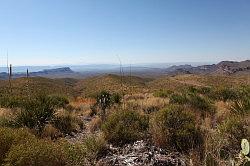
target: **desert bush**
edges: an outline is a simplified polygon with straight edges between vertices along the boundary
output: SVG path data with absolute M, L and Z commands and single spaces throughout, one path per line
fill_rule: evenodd
M 227 140 L 223 147 L 221 151 L 225 158 L 230 157 L 229 155 L 235 155 L 241 150 L 239 145 L 240 145 L 242 139 L 245 138 L 250 138 L 250 133 L 248 132 L 246 122 L 241 117 L 233 116 L 228 119 L 221 124 L 219 125 L 218 129 L 221 135 L 221 139 Z
M 35 136 L 34 136 L 27 131 L 29 130 L 23 129 L 18 129 L 4 128 L 0 128 L 0 165 L 3 164 L 3 161 L 9 151 L 11 147 L 11 146 L 27 142 L 27 141 L 34 140 L 35 138 Z
M 62 146 L 67 157 L 67 166 L 74 166 L 91 165 L 95 165 L 96 160 L 100 157 L 106 153 L 106 143 L 102 136 L 97 136 L 91 135 L 87 137 L 79 143 L 71 144 L 65 141 L 59 144 Z
M 170 90 L 165 90 L 161 89 L 159 90 L 154 92 L 153 95 L 156 97 L 166 98 L 170 96 L 173 92 Z
M 116 111 L 110 115 L 102 127 L 102 131 L 104 132 L 105 139 L 109 142 L 118 145 L 122 145 L 124 144 L 133 142 L 140 139 L 143 139 L 143 137 L 148 128 L 148 118 L 145 116 L 138 113 L 134 111 Z
M 198 93 L 208 96 L 211 94 L 212 90 L 212 88 L 210 87 L 202 87 L 198 88 Z
M 98 158 L 103 156 L 106 152 L 107 148 L 106 147 L 106 142 L 103 136 L 101 135 L 99 136 L 91 135 L 89 136 L 83 140 L 83 143 L 82 143 L 84 147 L 85 147 L 87 152 L 86 156 L 88 159 L 88 160 L 92 161 Z
M 200 111 L 202 115 L 203 116 L 208 113 L 211 114 L 215 112 L 215 108 L 212 104 L 207 98 L 199 96 L 200 95 L 194 94 L 189 94 L 188 97 L 188 103 L 191 107 L 196 109 Z
M 187 90 L 188 92 L 193 93 L 198 93 L 199 91 L 199 89 L 193 86 L 189 86 Z
M 90 164 L 86 157 L 87 153 L 86 149 L 83 144 L 79 143 L 77 143 L 71 144 L 66 141 L 61 141 L 63 142 L 60 142 L 61 147 L 62 147 L 64 152 L 67 157 L 66 166 L 77 166 L 90 165 Z
M 6 108 L 14 108 L 22 106 L 25 99 L 23 98 L 22 98 L 15 96 L 7 95 L 9 96 L 0 96 L 0 106 Z
M 170 101 L 168 101 L 172 104 L 186 104 L 188 101 L 187 96 L 183 94 L 179 94 L 175 93 L 170 96 Z
M 156 114 L 151 120 L 150 127 L 150 131 L 152 135 L 153 142 L 158 146 L 162 147 L 163 148 L 169 148 L 177 150 L 182 152 L 186 152 L 190 150 L 190 149 L 197 148 L 201 146 L 203 141 L 202 138 L 201 133 L 197 127 L 195 125 L 195 120 L 194 116 L 190 113 L 184 111 L 181 107 L 177 106 L 169 106 L 169 107 L 158 112 Z
M 15 127 L 16 124 L 15 123 L 14 119 L 10 117 L 9 117 L 4 116 L 0 117 L 0 127 Z
M 61 96 L 60 96 L 53 95 L 49 96 L 50 101 L 51 105 L 52 105 L 56 108 L 67 108 L 65 107 L 69 104 L 69 100 L 65 97 Z
M 51 122 L 54 127 L 58 129 L 59 129 L 59 131 L 65 135 L 71 134 L 73 132 L 77 131 L 81 129 L 83 129 L 83 123 L 77 116 L 70 112 L 65 110 L 60 111 L 58 114 L 54 116 L 53 120 Z
M 114 104 L 120 104 L 122 99 L 122 97 L 119 93 L 115 93 L 111 95 L 111 102 Z
M 195 109 L 199 111 L 203 117 L 208 113 L 209 114 L 210 114 L 214 113 L 215 109 L 215 108 L 212 103 L 212 101 L 205 97 L 200 96 L 198 93 L 185 93 L 183 94 L 173 94 L 170 98 L 170 104 L 173 104 L 186 105 L 190 106 Z
M 156 112 L 160 110 L 160 107 L 158 106 L 151 106 L 147 107 L 144 107 L 143 110 L 146 114 L 152 114 L 150 113 Z
M 225 88 L 217 90 L 216 95 L 218 100 L 221 100 L 225 102 L 229 100 L 234 100 L 238 98 L 238 95 L 237 90 L 232 89 L 228 88 Z
M 24 144 L 20 144 L 12 146 L 9 151 L 9 152 L 6 157 L 4 166 L 9 166 L 13 165 L 20 166 L 30 166 L 34 165 L 39 166 L 45 166 L 43 165 L 49 166 L 53 166 L 57 165 L 58 166 L 62 166 L 66 165 L 67 159 L 60 146 L 52 142 L 43 140 L 38 140 L 37 138 L 37 140 L 25 142 Z

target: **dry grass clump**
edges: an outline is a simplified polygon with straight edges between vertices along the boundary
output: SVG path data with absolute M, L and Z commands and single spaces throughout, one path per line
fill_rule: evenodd
M 102 121 L 100 117 L 98 116 L 97 116 L 93 118 L 89 124 L 88 129 L 89 131 L 94 132 L 99 130 L 100 128 L 101 130 Z
M 82 130 L 83 128 L 83 123 L 79 117 L 73 112 L 70 112 L 66 110 L 62 109 L 56 113 L 54 118 L 53 118 L 52 122 L 51 122 L 54 127 L 60 131 L 63 135 L 67 135 L 73 133 L 71 132 L 76 132 Z
M 228 154 L 224 154 L 226 155 L 236 155 L 241 149 L 239 145 L 240 145 L 242 139 L 244 138 L 248 139 L 250 138 L 250 134 L 247 129 L 250 126 L 247 126 L 246 122 L 242 118 L 233 116 L 235 117 L 231 117 L 226 120 L 220 125 L 219 125 L 218 129 L 221 134 L 222 138 L 226 140 L 228 144 L 224 145 L 224 152 Z
M 92 98 L 85 98 L 79 97 L 74 100 L 70 102 L 70 104 L 76 111 L 77 109 L 77 113 L 80 114 L 84 114 L 91 109 L 89 108 L 96 103 L 96 100 Z
M 9 116 L 11 113 L 12 112 L 11 109 L 5 108 L 0 108 L 0 117 L 2 117 Z
M 130 95 L 125 95 L 124 98 L 125 101 L 132 100 L 141 100 L 145 98 L 145 94 L 134 94 Z
M 153 94 L 144 94 L 143 98 L 131 98 L 126 100 L 125 104 L 125 108 L 131 110 L 141 111 L 145 113 L 150 114 L 150 113 L 158 111 L 166 106 L 169 102 L 170 101 L 166 98 L 162 98 L 153 96 Z
M 241 149 L 240 144 L 242 139 L 244 138 L 249 140 L 250 136 L 250 132 L 246 129 L 248 128 L 247 124 L 242 117 L 229 116 L 229 117 L 220 124 L 214 129 L 210 129 L 206 130 L 206 134 L 204 144 L 205 142 L 204 148 L 205 146 L 204 153 L 204 163 L 207 165 L 221 165 L 223 166 L 230 165 L 232 161 L 236 159 L 238 156 Z
M 58 130 L 60 129 L 55 128 L 52 124 L 47 124 L 44 129 L 41 135 L 42 139 L 43 138 L 54 140 L 60 137 L 62 137 L 62 133 Z
M 231 114 L 230 115 L 230 111 L 229 109 L 230 103 L 221 101 L 217 101 L 219 102 L 215 102 L 216 112 L 215 116 L 216 118 L 217 123 L 221 123 L 227 119 Z

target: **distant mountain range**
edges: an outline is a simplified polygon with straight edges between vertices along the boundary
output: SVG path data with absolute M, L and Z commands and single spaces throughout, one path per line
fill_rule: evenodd
M 73 71 L 68 67 L 62 67 L 64 68 L 49 69 L 45 69 L 41 71 L 34 72 L 30 72 L 28 75 L 31 77 L 42 77 L 55 78 L 68 77 L 68 76 L 72 77 L 72 76 L 77 74 L 77 73 Z M 13 73 L 12 77 L 15 78 L 26 77 L 27 75 L 27 73 Z M 3 72 L 1 73 L 0 74 L 0 79 L 7 79 L 8 77 L 8 73 L 4 72 Z
M 250 74 L 250 60 L 248 60 L 239 62 L 233 61 L 223 61 L 217 64 L 207 65 L 203 65 L 195 67 L 194 67 L 190 65 L 172 66 L 172 67 L 166 69 L 166 72 L 169 74 L 174 74 L 174 75 L 183 73 L 184 74 L 214 74 L 219 75 L 223 74 L 223 75 L 242 74 Z
M 90 66 L 87 68 L 80 70 L 77 72 L 69 67 L 64 67 L 44 69 L 40 71 L 30 72 L 29 75 L 31 77 L 36 77 L 59 78 L 80 78 L 104 74 L 118 74 L 121 72 L 125 75 L 130 75 L 128 74 L 147 77 L 156 77 L 164 75 L 192 74 L 201 74 L 224 75 L 250 74 L 250 59 L 245 61 L 238 62 L 234 61 L 223 61 L 217 64 L 206 65 L 194 66 L 187 64 L 176 65 L 163 67 L 158 67 L 129 66 L 124 66 L 121 71 L 118 65 L 110 65 L 107 67 L 103 65 L 97 67 L 100 68 L 94 68 L 94 66 Z M 13 74 L 13 78 L 26 77 L 26 73 L 22 72 L 14 73 Z M 7 79 L 9 74 L 5 72 L 0 72 L 0 79 Z

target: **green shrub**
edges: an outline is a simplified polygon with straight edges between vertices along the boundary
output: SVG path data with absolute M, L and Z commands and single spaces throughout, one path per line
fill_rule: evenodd
M 71 144 L 67 142 L 65 142 L 61 143 L 61 145 L 64 149 L 64 151 L 67 157 L 67 166 L 74 166 L 91 165 L 95 165 L 98 158 L 101 157 L 106 154 L 106 143 L 102 137 L 103 136 L 97 136 L 91 135 L 86 138 L 79 143 Z
M 188 105 L 195 109 L 200 111 L 202 115 L 203 116 L 207 114 L 207 113 L 211 114 L 214 113 L 215 109 L 216 108 L 212 105 L 211 101 L 204 97 L 203 97 L 196 93 L 189 93 L 187 94 L 175 94 L 171 95 L 170 100 L 170 104 Z
M 218 99 L 223 101 L 225 102 L 229 100 L 234 100 L 238 98 L 238 94 L 236 90 L 228 88 L 222 88 L 224 89 L 220 89 L 215 93 L 217 93 L 217 97 Z
M 23 104 L 25 99 L 23 98 L 22 98 L 15 96 L 7 95 L 9 96 L 0 96 L 0 106 L 6 108 L 12 108 L 21 107 Z
M 211 94 L 212 90 L 212 88 L 210 87 L 202 87 L 198 88 L 198 93 L 208 96 Z
M 87 151 L 83 144 L 78 143 L 72 144 L 65 141 L 61 143 L 60 144 L 63 149 L 65 154 L 66 154 L 67 158 L 67 166 L 79 166 L 90 165 L 86 157 L 87 155 Z
M 197 88 L 193 86 L 189 86 L 188 88 L 188 92 L 192 93 L 196 93 L 195 94 L 199 92 L 198 88 Z
M 3 164 L 3 161 L 6 156 L 6 155 L 11 147 L 11 146 L 21 144 L 31 140 L 34 140 L 35 138 L 36 137 L 31 134 L 25 129 L 18 129 L 4 128 L 0 128 L 0 165 Z
M 15 125 L 16 125 L 14 120 L 13 119 L 13 118 L 2 116 L 0 116 L 0 127 L 15 127 Z
M 160 107 L 158 106 L 151 106 L 143 108 L 144 113 L 149 114 L 150 114 L 154 112 L 156 112 L 160 110 Z
M 170 96 L 173 92 L 170 90 L 165 90 L 161 89 L 157 91 L 155 91 L 153 95 L 156 97 L 166 98 Z
M 163 148 L 169 148 L 177 150 L 182 152 L 186 152 L 194 148 L 199 148 L 203 141 L 200 130 L 195 126 L 196 123 L 193 115 L 189 113 L 184 111 L 181 107 L 177 106 L 170 106 L 170 107 L 160 111 L 156 113 L 155 117 L 152 120 L 150 126 L 150 130 L 153 138 L 153 142 L 158 146 L 162 147 Z
M 61 96 L 57 96 L 53 95 L 54 96 L 49 96 L 50 104 L 54 106 L 56 108 L 65 108 L 68 103 L 69 105 L 69 100 L 65 97 Z
M 34 140 L 36 141 L 27 142 L 23 144 L 20 144 L 12 146 L 5 160 L 5 162 L 4 166 L 10 166 L 14 165 L 19 166 L 34 166 L 32 165 L 41 166 L 62 166 L 66 165 L 67 158 L 63 152 L 62 148 L 56 144 L 52 142 L 43 140 Z
M 190 94 L 188 97 L 188 104 L 192 107 L 198 110 L 202 113 L 203 117 L 206 113 L 214 113 L 215 109 L 215 108 L 208 99 L 207 99 L 196 94 Z
M 188 101 L 187 96 L 182 94 L 177 94 L 175 93 L 170 96 L 170 101 L 168 101 L 172 104 L 186 104 Z
M 86 149 L 87 153 L 87 156 L 88 160 L 94 160 L 98 158 L 103 156 L 106 152 L 107 148 L 106 149 L 106 144 L 105 139 L 101 136 L 89 135 L 91 136 L 89 136 L 83 141 L 83 145 Z
M 114 104 L 120 104 L 122 99 L 122 97 L 119 93 L 115 93 L 111 95 L 111 102 Z
M 128 143 L 130 143 L 143 138 L 143 137 L 148 128 L 148 118 L 145 116 L 139 114 L 139 113 L 132 111 L 116 111 L 109 116 L 106 122 L 102 125 L 102 130 L 107 141 L 114 144 L 118 145 L 122 145 Z

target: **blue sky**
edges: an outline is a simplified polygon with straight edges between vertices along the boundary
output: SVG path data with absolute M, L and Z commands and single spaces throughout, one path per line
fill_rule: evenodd
M 250 55 L 250 0 L 0 0 L 0 66 L 6 63 L 6 53 L 8 49 L 10 62 L 16 65 L 37 65 L 60 64 L 119 63 L 117 56 L 118 54 L 124 63 L 192 62 L 214 62 L 222 60 L 242 60 L 249 59 Z

